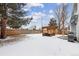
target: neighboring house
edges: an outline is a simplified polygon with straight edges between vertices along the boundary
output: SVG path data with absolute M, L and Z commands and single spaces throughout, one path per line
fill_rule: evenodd
M 55 26 L 44 26 L 46 27 L 42 27 L 42 32 L 43 36 L 52 36 L 56 34 L 57 32 L 57 27 Z
M 77 21 L 76 32 L 77 39 L 79 42 L 79 2 L 77 8 L 78 8 L 77 11 L 78 17 Z
M 79 4 L 75 3 L 73 5 L 73 10 L 70 22 L 70 31 L 74 33 L 74 35 L 77 39 L 79 42 L 79 37 L 78 39 L 79 33 L 79 26 L 78 13 L 78 8 Z

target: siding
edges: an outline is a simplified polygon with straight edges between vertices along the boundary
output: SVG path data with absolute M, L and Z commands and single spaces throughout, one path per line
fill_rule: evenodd
M 78 42 L 79 40 L 79 3 L 78 5 L 78 12 L 77 10 L 78 15 L 78 19 L 76 29 L 76 34 Z

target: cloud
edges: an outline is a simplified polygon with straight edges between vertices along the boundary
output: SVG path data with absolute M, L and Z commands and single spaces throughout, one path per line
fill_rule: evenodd
M 33 17 L 34 19 L 38 19 L 42 17 L 46 16 L 46 14 L 41 12 L 31 12 L 31 15 L 29 15 L 22 18 L 28 18 Z
M 30 10 L 32 7 L 38 7 L 43 8 L 44 6 L 44 4 L 40 3 L 27 3 L 27 4 L 23 9 L 26 11 Z
M 68 4 L 66 3 L 55 3 L 59 6 L 63 4 L 66 5 Z
M 31 15 L 23 17 L 26 18 L 28 18 L 33 17 L 33 18 L 32 22 L 36 22 L 42 19 L 48 18 L 49 21 L 50 18 L 54 18 L 54 15 L 52 14 L 48 14 L 41 12 L 32 12 Z M 52 11 L 49 12 L 52 13 Z
M 31 7 L 39 7 L 43 8 L 45 6 L 41 3 L 28 3 L 27 5 Z
M 45 16 L 46 16 L 46 14 L 41 12 L 34 12 L 32 13 L 33 19 L 35 19 L 36 20 L 41 18 Z
M 52 14 L 50 15 L 48 15 L 48 17 L 49 19 L 54 18 L 54 15 Z
M 44 14 L 46 11 L 47 10 L 43 10 Z
M 53 14 L 53 10 L 49 10 L 50 15 L 52 12 Z
M 44 18 L 46 16 L 48 16 L 44 13 L 40 12 L 32 12 L 31 15 L 29 15 L 22 18 L 26 18 L 24 19 L 33 17 L 33 21 L 32 19 L 31 24 L 33 22 L 37 22 Z
M 54 14 L 53 16 L 54 11 L 52 10 L 53 9 L 49 10 L 49 13 L 47 17 L 50 19 L 50 18 L 54 18 Z
M 56 3 L 58 6 L 62 4 L 63 3 Z
M 27 28 L 31 28 L 36 25 L 38 27 L 36 28 L 41 28 L 41 20 L 47 15 L 45 13 L 41 12 L 32 12 L 31 15 L 27 16 L 26 16 L 23 18 L 33 17 L 33 19 L 29 25 L 25 27 Z

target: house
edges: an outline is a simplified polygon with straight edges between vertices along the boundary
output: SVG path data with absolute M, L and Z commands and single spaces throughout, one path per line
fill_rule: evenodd
M 77 24 L 76 27 L 76 31 L 77 41 L 79 41 L 79 4 L 78 2 L 77 6 L 78 4 L 77 9 L 78 7 L 77 11 L 78 17 L 77 18 L 77 22 L 76 20 Z
M 44 37 L 45 35 L 48 36 L 52 36 L 56 34 L 57 34 L 57 26 L 44 26 L 46 27 L 42 27 L 42 33 Z
M 75 3 L 73 5 L 73 10 L 72 15 L 70 21 L 70 32 L 73 32 L 75 37 L 77 38 L 77 41 L 79 41 L 79 17 L 78 19 L 79 15 L 78 16 L 79 12 L 78 14 L 79 7 L 78 9 L 79 5 L 79 4 Z

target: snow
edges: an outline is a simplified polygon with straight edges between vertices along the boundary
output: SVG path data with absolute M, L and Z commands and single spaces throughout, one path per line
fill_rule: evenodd
M 26 34 L 26 35 L 23 39 L 22 37 L 23 41 L 18 42 L 15 44 L 11 44 L 1 47 L 0 48 L 0 55 L 3 56 L 63 56 L 61 55 L 67 56 L 65 55 L 69 56 L 72 56 L 79 55 L 79 43 L 75 43 L 69 42 L 66 40 L 65 40 L 58 38 L 60 35 L 53 36 L 51 37 L 43 36 L 40 34 Z

